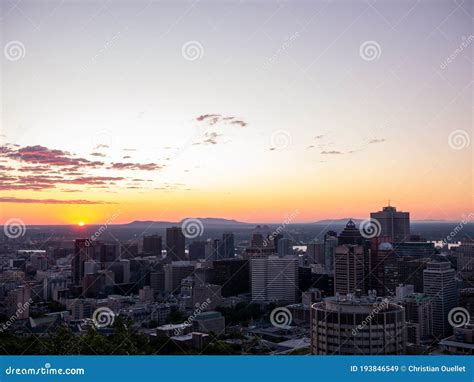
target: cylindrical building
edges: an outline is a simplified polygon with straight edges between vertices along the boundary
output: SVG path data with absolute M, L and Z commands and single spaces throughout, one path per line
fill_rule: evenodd
M 331 297 L 326 299 L 322 302 L 313 304 L 311 310 L 311 344 L 312 354 L 321 355 L 333 355 L 337 354 L 346 355 L 391 355 L 404 354 L 406 345 L 405 312 L 404 308 L 385 299 L 377 298 L 372 292 L 367 296 L 357 297 L 353 295 Z

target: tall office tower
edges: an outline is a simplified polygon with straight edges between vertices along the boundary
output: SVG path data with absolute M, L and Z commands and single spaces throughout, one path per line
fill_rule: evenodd
M 334 271 L 334 265 L 335 253 L 338 242 L 337 236 L 331 235 L 326 235 L 325 238 L 324 246 L 325 266 L 325 271 L 328 273 L 333 273 Z
M 277 252 L 279 256 L 285 256 L 292 255 L 293 253 L 293 241 L 290 239 L 284 238 L 280 238 L 276 247 L 277 248 Z
M 260 233 L 254 233 L 251 238 L 251 247 L 255 247 L 260 248 L 264 246 L 264 242 L 263 235 Z
M 394 293 L 394 291 L 388 287 L 390 277 L 398 273 L 391 272 L 389 264 L 392 262 L 396 261 L 396 255 L 391 244 L 388 242 L 379 242 L 378 238 L 373 238 L 371 243 L 370 260 L 370 266 L 366 270 L 368 273 L 369 289 L 376 289 L 377 295 L 382 296 L 390 295 Z M 399 285 L 398 278 L 397 278 L 395 286 Z
M 306 257 L 309 265 L 310 264 L 321 264 L 326 267 L 325 250 L 325 246 L 323 242 L 317 242 L 315 243 L 309 243 L 307 246 L 306 253 Z
M 405 327 L 405 308 L 372 295 L 357 297 L 352 295 L 331 297 L 327 298 L 322 302 L 313 304 L 311 308 L 311 345 L 312 355 L 396 355 L 405 354 L 406 343 L 404 325 Z
M 455 281 L 455 270 L 451 268 L 450 262 L 432 262 L 427 264 L 427 268 L 423 272 L 424 293 L 428 296 L 432 297 L 433 311 L 433 334 L 438 337 L 444 337 L 451 333 L 452 328 L 448 321 L 448 312 L 457 305 L 457 293 Z
M 102 265 L 102 269 L 106 269 L 107 267 L 107 263 L 110 263 L 115 261 L 120 257 L 119 254 L 119 245 L 117 244 L 112 244 L 106 243 L 108 244 L 101 244 L 99 245 L 100 257 L 100 261 Z
M 362 246 L 358 245 L 347 244 L 345 245 L 337 245 L 335 252 L 334 268 L 335 276 L 335 293 L 344 294 L 354 293 L 357 289 L 364 290 L 364 251 Z
M 193 261 L 194 260 L 205 259 L 206 255 L 206 241 L 193 241 L 193 242 L 189 244 L 189 260 Z
M 177 261 L 170 264 L 166 264 L 163 269 L 164 269 L 165 283 L 165 291 L 174 294 L 179 293 L 179 289 L 181 285 L 181 281 L 186 278 L 192 275 L 194 271 L 194 265 L 193 265 L 186 261 Z
M 99 242 L 94 242 L 87 239 L 75 239 L 74 255 L 72 261 L 72 279 L 73 285 L 78 286 L 82 285 L 82 279 L 84 276 L 84 265 L 85 261 L 92 260 L 97 260 L 97 254 L 99 246 Z
M 370 214 L 370 218 L 374 219 L 380 223 L 381 230 L 380 235 L 383 236 L 390 236 L 393 242 L 396 243 L 403 242 L 409 240 L 410 234 L 410 219 L 409 212 L 401 212 L 396 210 L 396 208 L 389 205 L 390 206 L 383 207 L 383 211 L 373 212 Z
M 298 269 L 298 259 L 293 256 L 270 256 L 266 257 L 255 257 L 250 260 L 250 273 L 252 301 L 259 302 L 277 301 L 293 303 L 297 301 Z
M 229 232 L 225 233 L 223 233 L 222 238 L 221 253 L 220 258 L 225 259 L 229 259 L 234 258 L 235 254 L 234 234 Z
M 474 270 L 474 240 L 463 240 L 460 246 L 456 248 L 456 252 L 455 252 L 457 259 L 457 268 L 458 272 L 466 273 L 472 273 Z
M 221 243 L 219 239 L 208 239 L 205 245 L 205 260 L 208 261 L 214 261 L 219 259 L 219 254 L 221 250 Z
M 185 237 L 182 231 L 182 227 L 171 227 L 166 229 L 166 249 L 167 257 L 168 261 L 181 261 L 185 260 Z
M 354 222 L 350 219 L 343 230 L 338 236 L 338 244 L 341 245 L 345 244 L 352 245 L 364 245 L 364 239 L 359 230 L 356 226 Z
M 411 328 L 408 331 L 408 342 L 410 342 L 418 345 L 428 343 L 433 333 L 433 309 L 431 297 L 425 295 L 420 293 L 412 293 L 403 300 L 403 305 L 405 306 L 406 314 L 406 321 L 411 324 Z
M 7 295 L 6 304 L 8 316 L 13 316 L 17 319 L 29 319 L 29 307 L 30 303 L 31 291 L 28 286 L 21 286 L 17 288 L 10 290 Z
M 159 235 L 150 235 L 148 236 L 144 236 L 143 239 L 143 253 L 148 255 L 161 256 L 162 252 L 162 237 Z
M 163 292 L 165 288 L 165 278 L 163 269 L 157 269 L 150 273 L 150 287 L 154 290 L 154 294 L 155 293 Z
M 250 290 L 249 281 L 250 277 L 249 266 L 249 260 L 232 259 L 224 260 L 214 261 L 213 264 L 214 272 L 213 283 L 222 286 L 222 294 L 224 297 L 235 296 L 239 294 L 248 293 Z

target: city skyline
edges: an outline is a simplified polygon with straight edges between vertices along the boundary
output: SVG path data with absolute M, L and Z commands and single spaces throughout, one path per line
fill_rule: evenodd
M 68 4 L 50 2 L 41 5 L 27 1 L 16 5 L 2 1 L 2 116 L 0 138 L 0 224 L 17 217 L 27 224 L 102 224 L 115 215 L 114 225 L 139 220 L 179 221 L 188 217 L 216 217 L 246 222 L 279 223 L 297 210 L 293 223 L 306 223 L 325 219 L 364 218 L 391 199 L 393 205 L 411 213 L 411 220 L 440 220 L 459 221 L 472 212 L 472 28 L 471 8 L 467 4 L 418 2 L 337 4 L 324 2 L 221 4 L 205 2 L 103 4 L 99 2 Z

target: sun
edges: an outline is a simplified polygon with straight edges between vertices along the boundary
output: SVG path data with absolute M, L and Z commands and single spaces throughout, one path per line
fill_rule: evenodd
M 83 226 L 86 224 L 82 221 L 80 221 L 79 223 L 78 221 L 78 226 L 82 227 Z

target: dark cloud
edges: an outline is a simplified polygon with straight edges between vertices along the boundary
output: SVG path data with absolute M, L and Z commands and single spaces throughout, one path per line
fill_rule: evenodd
M 106 157 L 106 154 L 97 152 L 94 152 L 89 155 L 93 156 L 102 157 Z
M 18 149 L 9 149 L 5 150 L 5 146 L 3 146 L 4 150 L 0 151 L 0 155 L 17 161 L 35 164 L 43 164 L 53 166 L 74 166 L 99 167 L 103 165 L 103 162 L 95 161 L 90 161 L 84 158 L 76 157 L 68 152 L 60 150 L 52 149 L 43 146 L 38 145 L 34 146 L 28 146 Z
M 342 155 L 343 153 L 344 152 L 333 150 L 329 151 L 322 151 L 321 154 L 326 155 Z
M 38 204 L 116 204 L 114 203 L 107 202 L 101 201 L 79 200 L 70 200 L 48 199 L 35 199 L 27 198 L 5 197 L 0 197 L 0 203 L 15 203 Z
M 235 119 L 235 117 L 231 116 L 223 116 L 220 114 L 204 114 L 204 115 L 197 116 L 196 121 L 201 122 L 205 122 L 210 125 L 212 126 L 217 124 L 218 123 L 223 123 L 233 125 L 237 125 L 242 127 L 246 127 L 248 123 L 244 121 L 239 119 Z
M 115 163 L 111 163 L 113 164 L 107 168 L 111 169 L 122 170 L 142 170 L 146 171 L 161 170 L 164 166 L 154 163 L 141 164 L 137 163 L 128 163 L 119 162 Z

